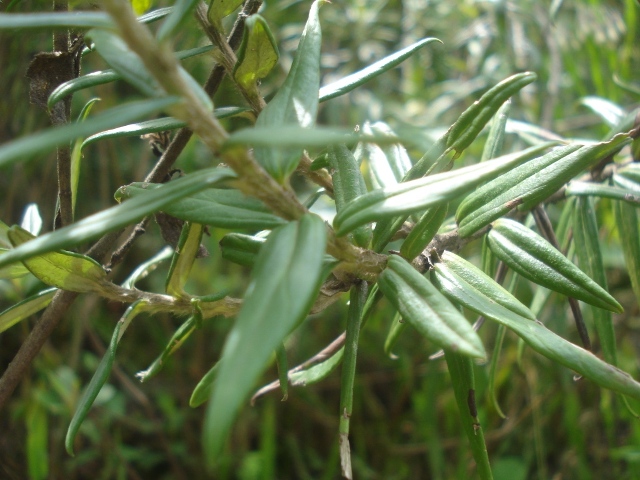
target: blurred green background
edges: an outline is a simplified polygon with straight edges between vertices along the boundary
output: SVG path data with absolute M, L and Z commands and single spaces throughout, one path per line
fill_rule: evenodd
M 81 429 L 75 457 L 66 455 L 62 442 L 81 389 L 91 377 L 125 306 L 85 295 L 75 303 L 0 416 L 0 478 L 71 479 L 338 479 L 339 372 L 313 387 L 293 389 L 284 403 L 276 391 L 241 412 L 216 475 L 206 473 L 200 441 L 204 409 L 187 406 L 193 387 L 217 359 L 231 320 L 213 318 L 174 355 L 161 374 L 141 385 L 133 375 L 153 362 L 182 319 L 160 316 L 138 318 L 119 346 L 117 367 Z M 404 64 L 351 93 L 321 105 L 319 124 L 349 126 L 380 120 L 429 141 L 449 126 L 481 93 L 514 72 L 532 70 L 539 80 L 514 99 L 510 118 L 571 138 L 597 140 L 608 133 L 607 110 L 619 115 L 637 108 L 640 97 L 640 6 L 633 0 L 515 1 L 335 0 L 322 8 L 324 85 L 423 38 L 433 36 L 443 41 L 423 49 Z M 487 400 L 488 365 L 476 366 L 478 408 L 496 480 L 640 478 L 640 425 L 615 397 L 519 345 L 515 336 L 507 333 L 498 368 L 497 397 L 508 419 L 502 420 Z M 354 476 L 359 479 L 470 479 L 474 471 L 444 362 L 427 360 L 433 349 L 417 336 L 404 334 L 395 348 L 396 359 L 387 358 L 381 350 L 394 312 L 385 301 L 362 331 L 351 433 Z M 51 33 L 1 32 L 0 37 L 0 140 L 4 142 L 48 126 L 47 114 L 29 103 L 25 73 L 32 55 L 51 48 Z M 135 138 L 98 142 L 86 150 L 83 162 L 78 219 L 115 203 L 112 195 L 120 185 L 143 179 L 155 160 L 146 141 Z M 17 165 L 0 176 L 0 220 L 18 224 L 28 203 L 38 204 L 48 232 L 53 221 L 56 191 L 54 154 Z M 611 292 L 626 309 L 615 318 L 621 368 L 639 377 L 640 313 L 629 283 L 609 208 L 598 210 Z M 268 100 L 287 74 L 311 1 L 266 1 L 262 11 L 280 45 L 280 66 L 262 83 L 262 92 Z M 216 243 L 226 232 L 214 229 L 206 241 L 211 257 L 197 261 L 188 290 L 197 295 L 226 290 L 241 297 L 250 272 L 221 259 Z M 323 313 L 309 318 L 287 341 L 290 365 L 297 365 L 323 348 L 345 328 L 346 297 Z M 72 102 L 74 118 L 89 98 L 100 97 L 94 113 L 137 96 L 133 89 L 120 81 L 77 94 Z M 115 281 L 124 279 L 137 265 L 164 247 L 157 226 L 152 225 L 115 272 Z M 565 299 L 553 295 L 541 318 L 551 329 L 574 342 L 578 340 Z M 7 366 L 31 327 L 31 320 L 0 334 L 0 368 Z M 0 308 L 5 308 L 43 287 L 33 281 L 0 281 Z M 187 172 L 211 164 L 212 159 L 203 146 L 193 139 L 176 165 Z M 176 51 L 203 45 L 207 40 L 194 22 L 175 39 Z M 48 9 L 49 2 L 23 0 L 1 3 L 0 11 L 28 12 Z M 215 61 L 206 55 L 184 61 L 186 68 L 202 82 Z M 217 106 L 244 104 L 227 81 L 214 99 Z M 140 284 L 140 288 L 162 292 L 167 265 Z M 91 54 L 83 60 L 83 74 L 107 67 Z M 473 163 L 482 155 L 482 140 L 467 151 L 463 161 Z M 496 328 L 488 323 L 481 333 L 490 352 Z M 245 118 L 226 119 L 229 130 L 248 125 Z M 523 298 L 531 298 L 531 287 L 524 281 L 517 287 Z M 462 253 L 477 260 L 478 241 Z M 505 148 L 521 145 L 518 135 L 510 134 Z M 275 366 L 263 377 L 266 384 L 277 377 Z M 302 198 L 311 186 L 299 181 Z M 75 2 L 74 8 L 92 8 L 90 4 Z M 172 3 L 156 1 L 152 9 Z M 424 152 L 412 151 L 414 161 Z

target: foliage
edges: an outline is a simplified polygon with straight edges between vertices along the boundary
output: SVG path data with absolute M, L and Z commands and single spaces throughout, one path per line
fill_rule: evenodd
M 187 478 L 383 478 L 543 478 L 562 476 L 632 478 L 638 459 L 640 389 L 634 347 L 640 292 L 639 161 L 640 111 L 633 103 L 638 98 L 637 5 L 569 2 L 458 2 L 272 2 L 260 10 L 262 1 L 161 2 L 105 0 L 99 12 L 81 2 L 59 3 L 55 13 L 27 0 L 9 3 L 0 15 L 0 33 L 35 49 L 56 51 L 38 53 L 27 67 L 24 48 L 2 50 L 26 71 L 30 91 L 6 91 L 0 123 L 7 137 L 0 146 L 0 165 L 13 179 L 3 185 L 0 264 L 5 372 L 0 379 L 0 401 L 13 444 L 4 443 L 1 463 L 6 477 Z M 48 114 L 50 127 L 27 105 L 27 97 Z M 23 387 L 14 403 L 6 403 L 21 380 Z M 288 401 L 276 407 L 274 389 Z M 8 226 L 25 210 L 21 225 Z

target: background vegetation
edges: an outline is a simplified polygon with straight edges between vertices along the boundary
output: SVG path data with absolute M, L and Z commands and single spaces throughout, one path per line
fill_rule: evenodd
M 352 93 L 322 105 L 317 123 L 350 126 L 380 119 L 427 142 L 435 140 L 483 92 L 516 71 L 536 71 L 539 79 L 514 97 L 510 118 L 519 122 L 507 126 L 506 148 L 518 143 L 527 124 L 570 138 L 600 140 L 623 115 L 636 109 L 640 95 L 639 5 L 634 1 L 480 1 L 356 0 L 325 5 L 320 13 L 323 30 L 321 85 L 335 80 L 424 37 L 437 37 L 444 43 L 426 49 Z M 209 322 L 173 355 L 160 374 L 141 385 L 133 376 L 155 359 L 181 321 L 169 315 L 138 318 L 119 348 L 116 368 L 84 423 L 74 458 L 64 452 L 64 436 L 82 388 L 90 379 L 126 306 L 87 294 L 79 298 L 37 358 L 29 374 L 0 415 L 0 475 L 4 478 L 208 478 L 201 443 L 204 409 L 188 407 L 193 388 L 218 358 L 232 320 L 220 318 Z M 507 419 L 502 419 L 488 401 L 488 365 L 475 368 L 477 406 L 496 480 L 536 478 L 639 478 L 640 464 L 640 424 L 613 395 L 522 346 L 513 334 L 506 334 L 498 367 L 496 390 Z M 382 350 L 394 309 L 384 300 L 361 334 L 350 434 L 354 476 L 361 479 L 468 478 L 475 468 L 459 418 L 445 362 L 427 360 L 435 350 L 414 334 L 401 336 L 390 359 Z M 240 413 L 215 478 L 337 478 L 340 474 L 337 436 L 340 377 L 338 370 L 318 385 L 292 389 L 286 402 L 274 391 Z M 147 141 L 136 138 L 99 141 L 86 149 L 81 177 L 77 219 L 113 204 L 113 193 L 122 185 L 143 179 L 156 161 Z M 0 100 L 0 141 L 5 142 L 48 126 L 47 113 L 30 104 L 25 73 L 33 54 L 51 48 L 50 32 L 1 32 L 0 60 L 3 94 Z M 629 280 L 611 208 L 599 208 L 598 219 L 610 291 L 626 311 L 614 317 L 620 367 L 637 378 L 640 337 L 640 311 Z M 20 163 L 0 175 L 0 217 L 6 224 L 20 223 L 27 204 L 38 204 L 47 231 L 52 227 L 56 194 L 54 154 L 28 163 Z M 261 11 L 274 32 L 281 55 L 279 66 L 262 82 L 261 93 L 269 100 L 288 72 L 310 5 L 308 1 L 272 0 Z M 204 241 L 211 255 L 196 262 L 187 289 L 197 295 L 224 290 L 242 297 L 250 270 L 221 259 L 217 243 L 227 231 L 213 228 Z M 290 365 L 296 365 L 326 346 L 345 326 L 346 297 L 319 316 L 312 316 L 286 341 Z M 106 109 L 139 94 L 122 81 L 75 94 L 72 107 L 73 118 L 92 96 L 102 98 L 95 108 Z M 166 244 L 153 223 L 115 271 L 114 281 L 121 281 L 139 264 Z M 553 330 L 570 341 L 579 342 L 564 296 L 553 295 L 539 318 Z M 31 320 L 0 334 L 0 367 L 4 370 L 30 330 Z M 43 287 L 34 280 L 0 281 L 0 305 L 3 309 Z M 192 139 L 175 166 L 188 172 L 209 165 L 211 155 L 199 142 Z M 180 31 L 174 46 L 177 51 L 202 45 L 206 40 L 193 21 Z M 197 80 L 204 82 L 214 60 L 209 53 L 183 62 Z M 214 99 L 216 107 L 245 104 L 227 79 Z M 146 291 L 163 291 L 168 264 L 139 284 Z M 0 9 L 21 12 L 47 9 L 44 1 L 3 2 Z M 83 72 L 107 68 L 98 56 L 90 55 L 83 61 Z M 472 164 L 482 155 L 482 142 L 476 142 L 465 154 L 462 162 Z M 480 333 L 490 352 L 497 329 L 490 323 Z M 230 131 L 250 124 L 246 118 L 236 117 L 223 121 Z M 479 241 L 464 249 L 464 257 L 479 263 Z M 313 190 L 301 177 L 294 182 L 302 198 Z M 521 298 L 532 298 L 532 288 L 524 281 L 517 286 Z M 262 377 L 265 384 L 278 377 L 275 365 Z M 550 215 L 556 221 L 560 211 L 550 208 Z M 416 148 L 411 157 L 418 158 L 423 152 Z M 157 1 L 153 9 L 169 3 Z

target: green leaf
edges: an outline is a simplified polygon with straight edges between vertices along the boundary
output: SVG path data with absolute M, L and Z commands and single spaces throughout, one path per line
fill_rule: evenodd
M 67 431 L 65 442 L 65 446 L 66 450 L 70 455 L 74 456 L 73 444 L 80 427 L 101 389 L 108 379 L 115 359 L 115 355 L 118 344 L 128 326 L 135 316 L 144 311 L 148 304 L 141 299 L 130 306 L 116 325 L 108 348 L 90 382 L 79 401 Z
M 279 58 L 279 53 L 276 42 L 265 19 L 258 14 L 254 14 L 245 20 L 245 24 L 243 40 L 237 55 L 238 59 L 233 71 L 233 76 L 236 81 L 246 89 L 255 86 L 257 81 L 266 77 L 277 63 Z
M 475 383 L 472 360 L 468 357 L 449 350 L 445 350 L 445 357 L 451 377 L 454 393 L 464 431 L 469 441 L 472 453 L 477 466 L 479 478 L 483 480 L 492 480 L 493 478 L 482 428 L 478 420 L 475 393 Z
M 500 219 L 495 222 L 488 236 L 489 247 L 496 256 L 511 268 L 527 279 L 545 287 L 601 308 L 620 313 L 624 310 L 612 296 L 577 267 L 547 241 L 520 223 L 507 219 Z
M 420 178 L 428 172 L 435 173 L 442 171 L 451 160 L 447 159 L 450 152 L 455 151 L 454 159 L 460 155 L 462 151 L 470 145 L 495 113 L 499 110 L 505 101 L 525 86 L 531 83 L 537 78 L 533 72 L 524 72 L 507 78 L 489 90 L 478 100 L 465 110 L 454 124 L 449 129 L 425 154 L 411 169 L 406 175 L 404 180 L 410 180 Z
M 326 378 L 341 364 L 344 356 L 344 347 L 340 347 L 335 353 L 325 360 L 310 367 L 308 369 L 302 370 L 289 374 L 289 381 L 292 386 L 307 386 L 317 383 Z
M 446 217 L 448 209 L 448 203 L 441 203 L 441 204 L 428 208 L 422 215 L 415 224 L 401 246 L 400 253 L 405 259 L 412 260 L 419 255 L 435 236 Z
M 312 5 L 307 23 L 303 31 L 294 60 L 286 80 L 274 97 L 260 114 L 256 122 L 256 127 L 279 127 L 287 125 L 295 125 L 305 128 L 310 128 L 315 125 L 318 103 L 321 33 L 318 11 L 321 1 L 315 1 Z M 301 148 L 283 151 L 279 149 L 256 147 L 254 152 L 256 160 L 279 182 L 284 182 L 297 166 L 302 152 Z
M 366 193 L 366 187 L 358 163 L 349 149 L 344 145 L 330 146 L 328 150 L 329 161 L 334 172 L 332 176 L 333 180 L 334 194 L 337 212 L 341 212 L 344 208 L 357 198 Z M 356 244 L 364 248 L 367 248 L 371 239 L 371 228 L 368 226 L 362 226 L 354 230 L 353 235 Z
M 326 238 L 326 228 L 323 221 L 315 215 L 307 214 L 298 221 L 289 223 L 273 231 L 260 251 L 241 311 L 225 343 L 221 365 L 206 416 L 204 439 L 209 462 L 214 463 L 224 444 L 225 439 L 240 407 L 249 394 L 259 376 L 263 372 L 272 353 L 286 336 L 308 313 L 318 293 L 322 279 L 322 267 Z
M 392 321 L 389 331 L 385 340 L 384 347 L 384 353 L 391 358 L 397 358 L 392 350 L 400 335 L 405 329 L 408 323 L 404 321 L 399 313 L 396 313 Z
M 2 332 L 19 322 L 25 319 L 43 309 L 49 304 L 58 289 L 54 288 L 43 290 L 8 308 L 1 313 L 0 314 L 0 332 Z
M 211 188 L 184 197 L 166 205 L 162 210 L 167 214 L 183 220 L 218 227 L 232 229 L 251 229 L 256 230 L 271 229 L 284 224 L 285 220 L 272 214 L 264 204 L 255 198 L 249 197 L 237 190 L 231 189 L 215 189 Z M 163 184 L 133 183 L 133 184 L 121 187 L 115 195 L 118 200 L 138 198 L 158 189 L 163 188 Z
M 468 236 L 518 205 L 520 210 L 527 210 L 544 200 L 582 171 L 602 159 L 616 152 L 630 141 L 628 134 L 619 134 L 610 141 L 584 146 L 571 145 L 559 148 L 536 160 L 516 168 L 479 189 L 463 201 L 456 212 L 456 217 L 459 227 L 459 232 L 462 237 Z
M 65 145 L 79 137 L 83 137 L 146 117 L 166 109 L 180 100 L 177 96 L 161 98 L 132 102 L 110 109 L 80 124 L 70 124 L 60 127 L 55 127 L 12 141 L 0 146 L 0 168 L 9 165 L 19 160 L 23 161 L 38 153 L 47 151 L 59 146 Z
M 194 312 L 174 333 L 162 352 L 146 370 L 136 373 L 136 377 L 143 382 L 156 375 L 162 368 L 166 362 L 169 356 L 179 349 L 183 344 L 201 324 L 202 320 L 201 300 L 194 298 L 191 302 L 194 308 Z M 220 294 L 212 298 L 220 299 L 225 295 Z
M 256 147 L 275 149 L 297 148 L 302 149 L 310 147 L 317 147 L 322 148 L 331 145 L 343 144 L 349 146 L 362 142 L 373 142 L 381 145 L 401 142 L 410 145 L 416 140 L 408 136 L 399 136 L 376 133 L 371 135 L 354 133 L 351 129 L 316 126 L 312 129 L 301 126 L 287 125 L 278 127 L 272 126 L 257 126 L 239 130 L 229 136 L 225 143 L 225 147 L 229 148 L 238 145 L 252 145 Z
M 592 183 L 588 182 L 572 181 L 565 190 L 565 195 L 570 196 L 578 196 L 582 197 L 587 196 L 595 196 L 605 198 L 609 198 L 617 200 L 622 200 L 631 204 L 640 205 L 640 191 L 635 192 L 631 192 L 627 189 Z
M 480 339 L 469 323 L 461 314 L 426 278 L 415 271 L 411 265 L 399 256 L 393 255 L 389 257 L 387 267 L 378 278 L 378 284 L 381 290 L 387 298 L 401 314 L 404 320 L 408 322 L 430 341 L 439 347 L 457 351 L 465 355 L 480 358 L 485 358 L 485 351 Z
M 508 99 L 498 110 L 492 120 L 487 140 L 484 146 L 481 161 L 485 161 L 497 157 L 501 151 L 504 143 L 505 129 L 511 107 L 511 99 Z
M 74 142 L 71 154 L 71 164 L 70 168 L 71 180 L 71 187 L 72 209 L 74 216 L 75 214 L 75 209 L 77 201 L 77 196 L 81 164 L 81 151 L 83 143 L 83 139 L 79 137 Z M 93 105 L 101 99 L 98 98 L 93 98 L 85 104 L 78 117 L 77 123 L 79 124 L 86 120 L 87 116 L 88 116 Z
M 136 123 L 100 132 L 87 138 L 82 144 L 82 148 L 99 140 L 110 138 L 136 136 L 140 136 L 146 134 L 166 131 L 181 128 L 187 123 L 172 117 L 165 117 L 163 118 L 155 119 Z M 225 118 L 239 114 L 249 110 L 243 107 L 223 107 L 215 110 L 213 115 L 217 118 Z
M 11 243 L 8 237 L 8 232 L 10 229 L 10 227 L 0 220 L 0 248 L 11 248 Z
M 624 110 L 614 103 L 604 98 L 593 96 L 587 96 L 580 99 L 580 103 L 588 108 L 597 115 L 610 127 L 614 127 L 618 125 L 623 118 L 625 114 Z
M 258 253 L 267 238 L 258 237 L 237 233 L 231 233 L 224 236 L 220 242 L 221 254 L 224 259 L 246 266 L 253 266 L 255 262 Z
M 186 283 L 192 267 L 199 250 L 204 230 L 204 225 L 191 222 L 185 222 L 181 234 L 169 271 L 166 284 L 166 293 L 177 298 L 182 298 L 188 296 L 184 290 L 184 286 Z
M 214 383 L 217 377 L 220 366 L 220 363 L 216 363 L 203 377 L 198 383 L 194 389 L 190 398 L 189 403 L 190 407 L 194 408 L 208 401 L 211 397 L 211 393 L 213 390 Z
M 123 39 L 111 31 L 106 30 L 92 29 L 85 35 L 95 43 L 95 49 L 107 63 L 111 67 L 125 80 L 141 92 L 147 96 L 152 97 L 162 96 L 164 92 L 161 86 L 153 76 L 146 68 L 138 55 L 130 49 Z
M 592 200 L 582 197 L 577 199 L 576 205 L 573 211 L 573 235 L 579 266 L 584 272 L 605 290 L 608 290 L 606 274 L 600 247 L 598 227 Z M 598 336 L 605 360 L 612 365 L 617 366 L 616 341 L 611 312 L 588 304 Z
M 86 35 L 95 42 L 95 49 L 107 63 L 111 67 L 122 76 L 122 78 L 146 95 L 152 97 L 164 96 L 166 93 L 154 77 L 147 69 L 138 55 L 130 49 L 128 45 L 116 34 L 107 30 L 91 29 Z M 179 72 L 183 79 L 189 86 L 202 105 L 206 106 L 209 110 L 213 110 L 213 103 L 202 87 L 179 65 Z
M 433 175 L 423 178 L 397 184 L 396 186 L 375 190 L 359 197 L 337 214 L 333 223 L 337 235 L 341 236 L 364 224 L 403 214 L 411 214 L 439 204 L 447 202 L 474 188 L 479 184 L 491 179 L 527 159 L 527 155 L 520 152 L 489 161 L 456 170 Z
M 158 30 L 156 36 L 156 37 L 160 43 L 172 37 L 178 29 L 186 20 L 188 18 L 198 2 L 197 0 L 176 0 L 174 4 L 171 12 L 166 18 Z
M 368 143 L 364 145 L 364 154 L 368 160 L 373 179 L 377 185 L 382 187 L 391 186 L 401 181 L 411 167 L 411 161 L 406 150 L 400 143 L 383 146 Z M 373 136 L 394 137 L 399 137 L 388 125 L 382 122 L 377 122 L 373 124 L 365 123 L 362 130 L 365 134 L 369 134 Z
M 13 30 L 40 29 L 65 28 L 114 28 L 115 26 L 109 15 L 103 12 L 94 11 L 92 12 L 72 11 L 74 12 L 56 12 L 40 13 L 18 14 L 0 14 L 0 30 Z
M 172 247 L 166 246 L 157 254 L 146 262 L 144 262 L 137 267 L 122 284 L 122 288 L 133 289 L 137 281 L 144 278 L 152 271 L 156 269 L 161 262 L 173 257 L 174 251 Z
M 19 278 L 29 274 L 29 270 L 21 263 L 15 263 L 5 266 L 7 267 L 0 268 L 0 278 L 9 279 L 15 278 Z M 9 250 L 4 248 L 0 248 L 0 256 Z
M 640 302 L 640 234 L 638 226 L 640 221 L 637 208 L 621 201 L 613 201 L 613 208 L 620 241 L 633 291 L 638 302 Z
M 122 76 L 112 69 L 92 72 L 72 79 L 65 82 L 56 87 L 50 95 L 47 101 L 48 108 L 51 109 L 57 102 L 74 93 L 81 90 L 112 82 L 117 80 L 121 80 Z M 204 46 L 177 52 L 175 54 L 177 58 L 182 59 L 188 58 L 208 52 L 213 49 L 213 45 L 206 45 Z
M 210 22 L 215 26 L 219 26 L 222 19 L 234 12 L 243 2 L 243 0 L 211 0 L 208 11 L 208 17 Z
M 512 311 L 522 317 L 531 320 L 536 320 L 535 315 L 517 299 L 501 286 L 489 277 L 490 281 L 486 281 L 487 275 L 482 271 L 469 262 L 457 255 L 448 251 L 444 251 L 440 259 L 442 264 L 446 266 L 448 270 L 459 277 L 464 278 L 467 283 L 492 302 Z
M 440 290 L 453 301 L 471 310 L 511 329 L 519 336 L 535 351 L 591 380 L 602 387 L 640 399 L 640 383 L 636 382 L 625 372 L 601 360 L 591 353 L 560 337 L 545 327 L 541 322 L 528 319 L 492 301 L 465 281 L 465 279 L 455 274 L 442 263 L 436 263 L 434 270 L 435 274 L 434 281 Z M 494 281 L 486 275 L 485 283 L 489 284 Z
M 33 275 L 44 283 L 65 290 L 77 292 L 101 292 L 106 281 L 106 273 L 100 264 L 89 257 L 71 252 L 53 252 L 23 260 L 23 264 Z M 8 232 L 9 238 L 15 248 L 36 238 L 25 230 L 15 225 Z
M 166 206 L 179 199 L 234 177 L 230 170 L 222 168 L 210 168 L 172 181 L 124 203 L 99 212 L 73 224 L 41 236 L 5 253 L 0 256 L 0 267 L 38 255 L 63 248 L 71 247 L 98 237 L 108 232 L 116 230 L 139 220 L 147 215 L 161 210 Z
M 430 43 L 437 42 L 442 43 L 438 38 L 425 38 L 413 44 L 380 60 L 361 70 L 321 88 L 319 92 L 319 101 L 321 102 L 344 95 L 381 74 L 393 68 L 401 63 L 423 47 Z

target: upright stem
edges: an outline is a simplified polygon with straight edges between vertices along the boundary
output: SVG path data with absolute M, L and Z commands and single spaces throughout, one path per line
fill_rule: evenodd
M 71 153 L 69 145 L 58 147 L 57 152 L 58 201 L 58 210 L 56 213 L 56 227 L 61 227 L 71 224 L 73 220 L 71 186 Z M 54 126 L 58 126 L 68 123 L 70 117 L 71 101 L 71 96 L 68 97 L 54 106 L 51 113 L 51 121 Z M 56 30 L 53 35 L 53 48 L 54 52 L 61 52 L 64 56 L 69 54 L 70 39 L 68 30 Z M 53 0 L 53 12 L 68 11 L 68 5 L 65 0 Z M 66 64 L 70 69 L 74 69 L 74 62 L 70 62 Z M 74 72 L 68 72 L 70 79 Z

